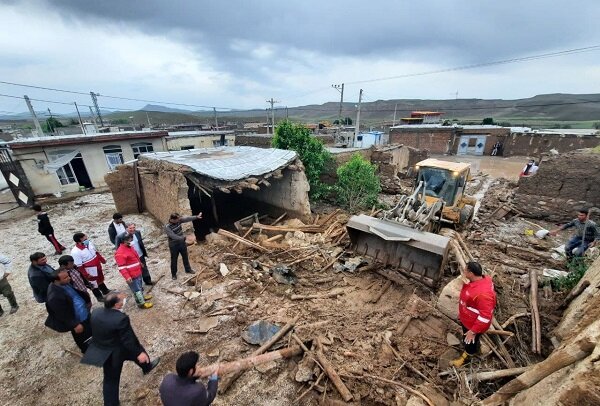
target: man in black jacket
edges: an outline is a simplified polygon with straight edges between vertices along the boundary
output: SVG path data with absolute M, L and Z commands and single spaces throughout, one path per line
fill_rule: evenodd
M 54 280 L 52 274 L 55 270 L 51 266 L 47 264 L 47 258 L 45 254 L 40 252 L 35 253 L 30 255 L 31 264 L 28 270 L 28 279 L 33 291 L 34 298 L 38 303 L 42 303 L 46 302 L 48 287 Z
M 177 213 L 172 213 L 169 219 L 169 223 L 165 225 L 165 230 L 168 237 L 172 279 L 177 280 L 177 264 L 179 255 L 181 254 L 186 274 L 187 273 L 192 274 L 196 273 L 192 269 L 189 260 L 186 239 L 183 233 L 182 223 L 184 223 L 202 219 L 202 212 L 195 216 L 182 217 Z
M 130 323 L 130 318 L 122 311 L 126 301 L 126 295 L 116 292 L 110 292 L 105 296 L 104 307 L 95 309 L 92 313 L 91 320 L 93 339 L 81 362 L 85 364 L 102 367 L 104 372 L 103 390 L 104 406 L 119 406 L 119 390 L 120 378 L 124 361 L 129 360 L 135 362 L 146 375 L 158 365 L 160 358 L 151 361 L 147 353 L 136 336 Z
M 38 204 L 31 206 L 37 216 L 38 226 L 38 232 L 46 237 L 46 238 L 53 246 L 55 250 L 55 255 L 61 255 L 66 248 L 60 243 L 59 243 L 54 234 L 54 230 L 51 224 L 47 213 L 42 211 L 42 207 Z
M 58 332 L 65 332 L 70 331 L 76 344 L 80 349 L 82 353 L 86 353 L 92 334 L 90 319 L 91 298 L 87 292 L 82 292 L 73 288 L 69 274 L 66 269 L 60 269 L 53 272 L 54 282 L 49 285 L 47 294 L 46 307 L 48 315 L 45 325 L 50 328 Z
M 135 250 L 139 256 L 142 267 L 142 278 L 145 284 L 149 286 L 153 284 L 151 276 L 147 266 L 146 259 L 148 255 L 144 245 L 142 237 L 140 231 L 136 230 L 136 226 L 133 222 L 126 225 L 126 232 L 120 234 L 116 236 L 115 242 L 117 247 L 119 247 L 122 241 L 123 237 L 127 234 L 131 235 L 133 238 L 131 245 Z
M 199 355 L 197 352 L 191 351 L 183 354 L 179 357 L 176 363 L 176 368 L 177 374 L 168 374 L 163 380 L 160 386 L 159 392 L 164 406 L 209 406 L 216 396 L 218 385 L 218 366 L 208 379 L 208 391 L 203 384 L 197 381 L 198 377 L 197 375 Z
M 113 213 L 113 220 L 108 227 L 109 238 L 112 244 L 118 249 L 119 245 L 116 240 L 118 235 L 123 234 L 126 230 L 126 226 L 123 219 L 123 215 L 120 213 Z

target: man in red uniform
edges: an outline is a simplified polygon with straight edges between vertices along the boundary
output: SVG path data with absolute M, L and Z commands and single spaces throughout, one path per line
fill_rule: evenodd
M 121 242 L 115 253 L 115 260 L 118 267 L 119 271 L 125 279 L 133 294 L 138 307 L 145 309 L 153 307 L 152 303 L 145 301 L 152 299 L 152 295 L 144 295 L 142 283 L 142 265 L 138 254 L 132 245 L 133 235 L 126 232 L 117 237 Z
M 488 330 L 492 322 L 493 313 L 496 303 L 496 296 L 492 279 L 488 276 L 483 276 L 483 271 L 481 265 L 476 262 L 468 262 L 464 271 L 464 275 L 469 281 L 469 283 L 464 284 L 460 293 L 459 310 L 459 318 L 462 325 L 464 337 L 464 351 L 460 357 L 450 362 L 451 366 L 458 367 L 462 366 L 469 357 L 475 355 L 478 350 L 480 336 Z

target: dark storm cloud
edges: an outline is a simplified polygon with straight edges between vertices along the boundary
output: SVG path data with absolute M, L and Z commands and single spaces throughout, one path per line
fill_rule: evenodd
M 587 44 L 599 40 L 596 19 L 600 11 L 600 2 L 593 0 L 582 0 L 574 3 L 533 0 L 524 2 L 507 0 L 500 2 L 463 0 L 459 1 L 436 0 L 423 2 L 390 0 L 381 1 L 323 0 L 283 1 L 279 0 L 233 1 L 136 0 L 132 1 L 112 0 L 93 1 L 63 0 L 51 2 L 68 18 L 78 19 L 93 18 L 132 25 L 148 33 L 180 36 L 191 44 L 199 43 L 224 57 L 236 58 L 236 52 L 230 49 L 231 40 L 240 39 L 260 43 L 270 43 L 285 49 L 291 47 L 330 55 L 353 56 L 410 55 L 417 50 L 421 57 L 431 60 L 440 55 L 452 58 L 454 63 L 480 61 L 570 47 L 574 44 Z

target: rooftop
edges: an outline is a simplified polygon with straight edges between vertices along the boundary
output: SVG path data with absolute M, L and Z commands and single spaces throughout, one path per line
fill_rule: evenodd
M 419 162 L 415 165 L 422 167 L 437 167 L 453 171 L 460 172 L 470 167 L 470 163 L 458 162 L 452 162 L 443 160 L 439 160 L 434 158 L 430 158 Z
M 165 131 L 128 131 L 124 132 L 99 133 L 93 134 L 79 134 L 59 136 L 49 136 L 22 138 L 8 142 L 11 149 L 16 149 L 47 146 L 81 144 L 93 142 L 102 142 L 118 140 L 131 139 L 156 138 L 165 137 L 169 134 Z
M 203 148 L 179 151 L 149 153 L 141 155 L 141 160 L 149 159 L 165 161 L 176 164 L 186 166 L 198 174 L 223 181 L 236 181 L 253 176 L 260 176 L 286 166 L 295 160 L 297 156 L 295 151 L 276 149 L 267 149 L 244 146 Z
M 327 151 L 333 154 L 340 154 L 344 153 L 355 152 L 363 150 L 367 150 L 370 148 L 350 148 L 332 147 L 326 147 Z
M 192 137 L 205 136 L 228 135 L 236 133 L 232 130 L 208 131 L 202 131 L 196 130 L 194 131 L 168 131 L 168 137 L 171 138 Z

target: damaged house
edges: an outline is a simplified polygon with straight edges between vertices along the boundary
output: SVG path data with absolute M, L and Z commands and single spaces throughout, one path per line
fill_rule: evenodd
M 175 211 L 184 215 L 203 213 L 203 221 L 194 222 L 196 236 L 201 239 L 213 229 L 232 226 L 239 219 L 258 213 L 277 217 L 284 213 L 299 218 L 310 217 L 310 207 L 308 197 L 309 185 L 304 172 L 304 168 L 295 151 L 236 146 L 153 153 L 141 155 L 133 165 L 123 165 L 105 176 L 106 182 L 111 190 L 118 211 L 124 213 L 147 211 L 160 221 L 167 221 L 169 214 Z

